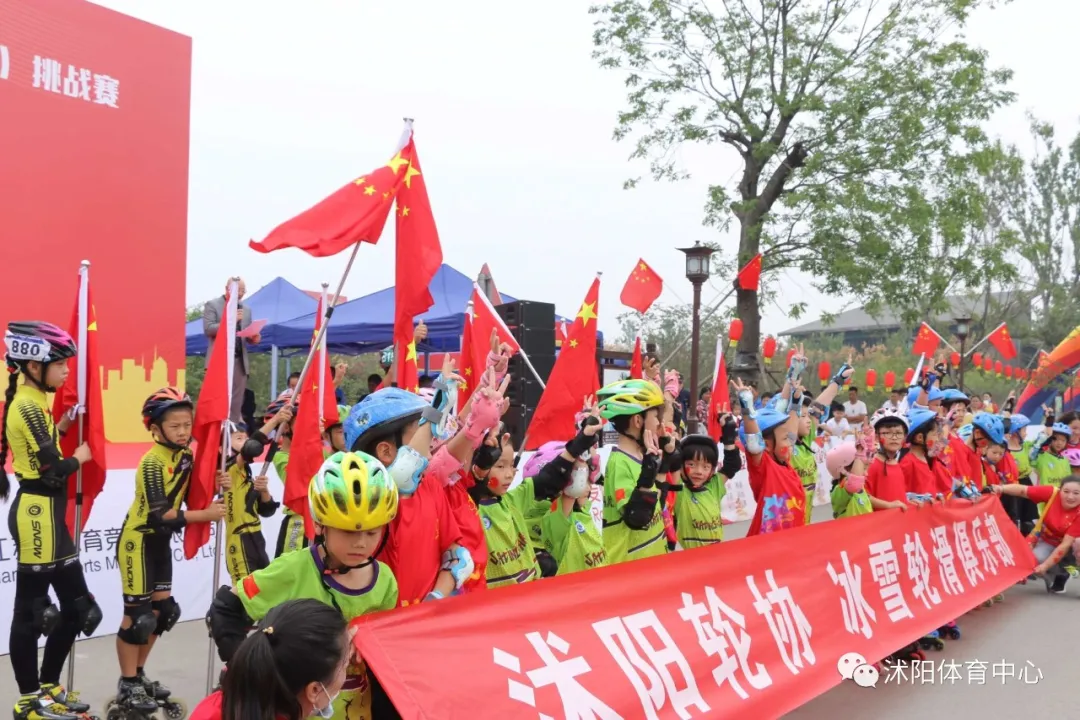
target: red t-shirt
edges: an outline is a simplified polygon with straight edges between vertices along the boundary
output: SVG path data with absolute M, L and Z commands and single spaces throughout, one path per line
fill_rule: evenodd
M 217 691 L 207 697 L 198 704 L 191 712 L 189 716 L 189 720 L 220 720 L 222 716 L 222 701 L 223 697 L 221 691 Z
M 746 461 L 750 484 L 757 506 L 747 536 L 770 533 L 805 525 L 806 515 L 806 494 L 799 476 L 791 466 L 777 462 L 770 452 L 760 454 L 760 460 L 756 463 L 750 458 Z
M 1006 451 L 1001 460 L 997 463 L 996 468 L 999 472 L 999 474 L 1004 476 L 1004 481 L 1009 484 L 1014 484 L 1019 482 L 1019 470 L 1014 457 L 1011 452 Z
M 935 461 L 928 463 L 919 458 L 912 452 L 907 452 L 900 461 L 899 466 L 904 476 L 906 491 L 911 493 L 933 495 L 940 493 L 947 493 L 952 488 L 944 488 L 946 472 L 941 464 Z
M 405 606 L 421 602 L 434 587 L 441 568 L 443 552 L 456 543 L 461 543 L 462 535 L 450 507 L 446 492 L 440 483 L 422 480 L 416 493 L 410 497 L 400 499 L 397 517 L 391 522 L 389 539 L 379 558 L 391 568 L 398 584 L 400 605 Z
M 476 505 L 467 490 L 475 484 L 471 473 L 461 472 L 462 478 L 457 482 L 446 487 L 446 491 L 449 507 L 460 530 L 461 536 L 460 544 L 470 552 L 474 562 L 474 572 L 461 588 L 462 594 L 486 589 L 486 571 L 488 556 L 485 534 L 481 523 Z
M 1041 533 L 1041 540 L 1055 546 L 1060 544 L 1065 535 L 1080 539 L 1080 506 L 1067 511 L 1062 505 L 1059 493 L 1053 503 L 1047 507 L 1043 521 Z M 1047 503 L 1054 493 L 1054 486 L 1036 486 L 1027 488 L 1027 498 L 1038 503 Z
M 875 457 L 867 471 L 865 489 L 867 493 L 873 497 L 887 502 L 906 501 L 907 483 L 904 472 L 899 464 L 888 464 L 879 457 Z
M 982 484 L 982 470 L 979 456 L 957 435 L 951 435 L 948 442 L 947 452 L 952 456 L 949 465 L 949 469 L 953 478 L 961 478 L 967 482 L 981 488 Z

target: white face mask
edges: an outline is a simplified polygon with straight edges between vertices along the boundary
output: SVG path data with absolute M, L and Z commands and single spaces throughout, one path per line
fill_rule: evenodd
M 591 490 L 589 480 L 590 470 L 587 464 L 583 466 L 575 466 L 570 474 L 570 480 L 564 490 L 564 494 L 568 497 L 576 499 L 582 499 L 588 496 Z
M 311 717 L 318 717 L 324 720 L 331 720 L 334 714 L 333 704 L 339 694 L 330 695 L 325 686 L 321 682 L 320 685 L 323 693 L 327 699 L 327 704 L 322 708 L 315 708 Z

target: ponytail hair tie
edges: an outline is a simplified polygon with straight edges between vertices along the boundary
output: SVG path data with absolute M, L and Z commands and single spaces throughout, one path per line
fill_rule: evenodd
M 273 635 L 274 629 L 272 625 L 262 629 L 262 632 L 267 635 Z

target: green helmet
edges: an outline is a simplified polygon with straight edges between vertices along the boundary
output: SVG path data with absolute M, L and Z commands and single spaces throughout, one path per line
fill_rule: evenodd
M 337 408 L 339 416 L 337 422 L 327 422 L 326 429 L 328 430 L 335 427 L 343 426 L 350 413 L 350 407 L 348 406 L 339 405 Z
M 361 452 L 346 453 L 338 452 L 327 458 L 309 484 L 308 496 L 312 519 L 317 525 L 348 531 L 372 530 L 389 524 L 397 514 L 399 499 L 397 486 L 382 463 L 373 457 Z
M 639 379 L 627 379 L 618 381 L 605 386 L 598 391 L 597 395 L 601 414 L 604 418 L 609 420 L 617 416 L 630 416 L 640 414 L 651 408 L 663 406 L 664 402 L 663 394 L 659 387 L 653 382 Z

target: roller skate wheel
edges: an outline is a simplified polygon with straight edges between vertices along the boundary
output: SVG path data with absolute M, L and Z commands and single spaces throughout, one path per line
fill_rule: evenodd
M 163 704 L 160 710 L 160 714 L 168 720 L 182 720 L 188 716 L 188 709 L 185 703 L 181 700 L 173 700 L 171 699 Z
M 112 698 L 106 706 L 106 720 L 124 720 L 127 716 L 125 711 L 115 704 L 115 698 Z

